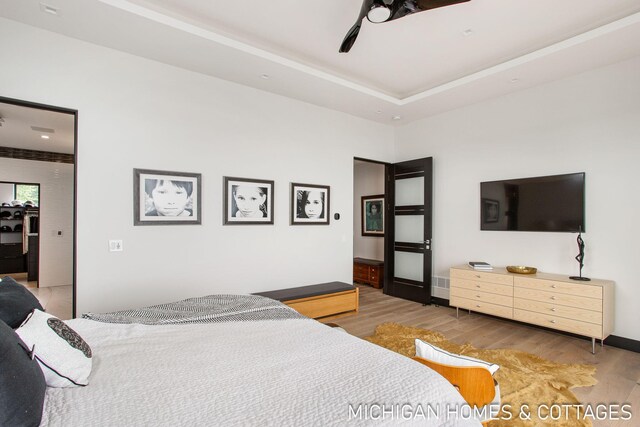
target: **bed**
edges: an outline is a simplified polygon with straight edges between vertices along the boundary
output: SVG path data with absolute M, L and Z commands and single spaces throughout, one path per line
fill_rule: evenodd
M 255 296 L 210 296 L 176 303 L 104 315 L 94 314 L 65 322 L 91 346 L 93 365 L 88 385 L 84 387 L 60 388 L 47 387 L 41 426 L 171 426 L 184 425 L 228 426 L 261 425 L 273 426 L 412 425 L 454 426 L 479 425 L 477 421 L 456 415 L 465 404 L 458 392 L 442 377 L 419 363 L 301 315 L 277 301 Z

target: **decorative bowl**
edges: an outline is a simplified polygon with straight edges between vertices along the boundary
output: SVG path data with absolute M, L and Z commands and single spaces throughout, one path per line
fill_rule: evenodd
M 512 273 L 523 274 L 534 274 L 537 272 L 537 268 L 533 267 L 525 266 L 508 266 L 507 265 L 506 270 Z

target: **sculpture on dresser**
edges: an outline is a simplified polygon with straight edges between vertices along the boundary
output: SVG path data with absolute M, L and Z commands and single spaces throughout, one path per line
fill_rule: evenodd
M 592 279 L 582 276 L 582 269 L 584 265 L 584 248 L 585 246 L 584 241 L 581 236 L 581 227 L 579 227 L 579 233 L 577 238 L 577 242 L 579 251 L 578 255 L 574 258 L 579 262 L 579 276 L 570 276 L 569 278 L 573 280 L 585 281 L 589 281 Z

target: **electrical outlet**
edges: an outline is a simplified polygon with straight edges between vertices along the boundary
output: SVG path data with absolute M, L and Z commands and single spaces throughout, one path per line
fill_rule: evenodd
M 121 240 L 109 240 L 109 250 L 110 252 L 114 252 L 123 251 L 123 241 Z

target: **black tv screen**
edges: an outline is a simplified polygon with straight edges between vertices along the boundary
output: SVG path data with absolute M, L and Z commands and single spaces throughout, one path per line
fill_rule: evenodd
M 584 201 L 585 173 L 574 173 L 570 174 L 505 180 L 481 183 L 481 230 L 571 232 L 585 231 L 584 214 Z

